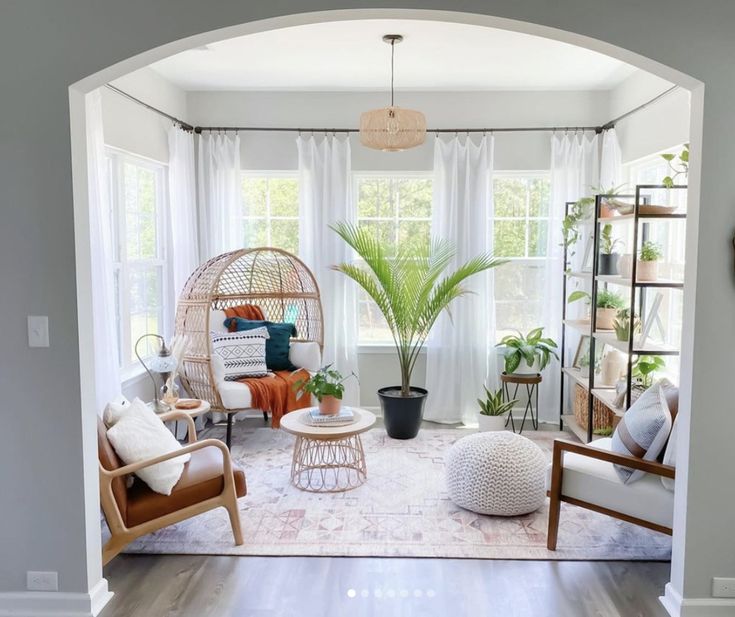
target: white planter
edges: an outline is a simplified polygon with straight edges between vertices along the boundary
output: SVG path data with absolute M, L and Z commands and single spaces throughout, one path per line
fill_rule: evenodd
M 499 416 L 490 416 L 482 414 L 478 414 L 479 432 L 490 432 L 503 431 L 505 428 L 506 419 L 507 415 L 506 414 Z
M 637 280 L 641 282 L 649 282 L 656 281 L 658 276 L 658 261 L 645 261 L 637 260 Z
M 622 254 L 618 262 L 618 268 L 620 276 L 627 279 L 631 278 L 632 274 L 633 254 Z
M 530 367 L 524 358 L 522 358 L 520 364 L 512 374 L 517 375 L 534 375 L 540 373 L 538 369 L 538 364 L 535 359 L 534 362 Z M 498 350 L 500 366 L 500 371 L 505 371 L 505 352 L 508 348 L 500 347 Z

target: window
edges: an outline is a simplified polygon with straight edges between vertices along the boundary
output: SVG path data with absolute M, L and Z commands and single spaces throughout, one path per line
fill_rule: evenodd
M 299 200 L 297 175 L 284 172 L 252 173 L 244 172 L 242 182 L 242 210 L 237 223 L 240 227 L 243 246 L 250 247 L 258 247 L 265 246 L 283 249 L 294 254 L 299 254 Z
M 509 263 L 494 271 L 496 314 L 496 335 L 498 340 L 514 330 L 527 331 L 539 325 L 543 313 L 544 293 L 543 280 L 548 242 L 550 203 L 550 178 L 548 172 L 525 172 L 494 174 L 494 255 L 509 259 Z
M 428 244 L 430 239 L 432 198 L 432 174 L 415 174 L 405 173 L 395 174 L 381 173 L 379 174 L 359 174 L 355 176 L 355 190 L 357 209 L 358 225 L 372 230 L 379 239 L 390 246 L 406 241 Z M 392 337 L 383 317 L 377 307 L 364 291 L 360 290 L 359 301 L 359 340 L 361 344 L 381 344 L 392 343 Z
M 114 272 L 117 312 L 117 325 L 121 370 L 130 370 L 138 365 L 134 347 L 139 337 L 148 332 L 165 335 L 166 296 L 168 289 L 167 278 L 164 216 L 165 212 L 165 165 L 108 148 L 108 155 L 112 216 Z M 140 350 L 147 355 L 154 353 L 154 347 Z

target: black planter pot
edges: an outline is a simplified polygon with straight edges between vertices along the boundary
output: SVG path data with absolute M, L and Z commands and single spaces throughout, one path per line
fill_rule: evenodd
M 621 256 L 617 253 L 606 254 L 602 253 L 599 255 L 598 268 L 598 274 L 603 275 L 619 275 L 618 262 Z
M 422 419 L 424 406 L 428 393 L 426 389 L 415 387 L 410 388 L 411 396 L 407 397 L 401 396 L 401 386 L 391 386 L 379 389 L 378 394 L 380 399 L 384 422 L 388 436 L 395 439 L 413 439 L 418 434 Z

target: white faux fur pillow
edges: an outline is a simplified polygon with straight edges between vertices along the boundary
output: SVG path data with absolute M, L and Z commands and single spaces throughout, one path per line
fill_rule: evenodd
M 119 457 L 126 465 L 149 459 L 182 449 L 182 447 L 160 419 L 145 403 L 136 398 L 119 416 L 115 424 L 108 429 L 107 436 Z M 154 491 L 169 496 L 173 488 L 179 480 L 184 469 L 185 463 L 189 461 L 191 455 L 187 454 L 141 469 L 135 474 Z

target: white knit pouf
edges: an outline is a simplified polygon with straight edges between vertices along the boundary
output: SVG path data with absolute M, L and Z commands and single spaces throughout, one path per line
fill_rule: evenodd
M 537 510 L 545 501 L 545 473 L 547 462 L 542 450 L 529 439 L 508 431 L 478 433 L 460 439 L 452 445 L 445 458 L 446 481 L 451 500 L 460 507 L 482 514 L 508 516 L 522 515 Z

